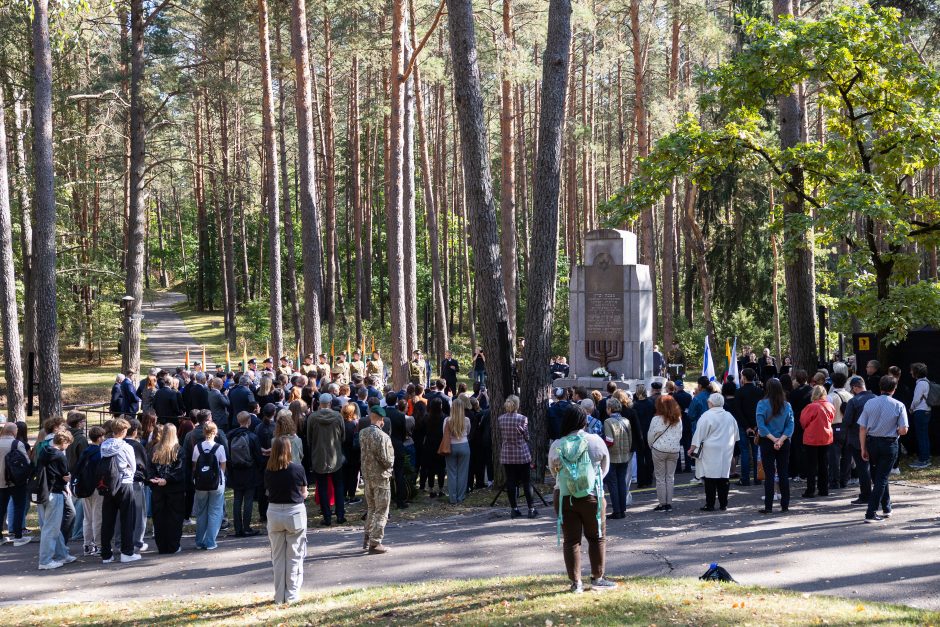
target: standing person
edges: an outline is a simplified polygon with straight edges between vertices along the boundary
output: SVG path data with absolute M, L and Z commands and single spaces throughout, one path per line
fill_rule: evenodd
M 908 421 L 906 408 L 901 402 L 893 398 L 898 383 L 894 377 L 887 375 L 880 379 L 880 390 L 882 394 L 866 403 L 859 419 L 861 454 L 863 459 L 870 464 L 873 485 L 864 522 L 871 523 L 879 522 L 892 515 L 892 506 L 888 485 L 889 476 L 898 455 L 898 438 L 908 432 Z M 876 514 L 880 504 L 883 515 Z
M 121 384 L 122 400 L 122 414 L 128 418 L 135 418 L 140 408 L 141 399 L 137 396 L 134 380 L 136 373 L 134 370 L 128 370 L 124 379 Z
M 157 379 L 155 374 L 151 373 L 143 380 L 139 390 L 140 391 L 139 395 L 141 402 L 140 408 L 142 412 L 147 412 L 153 409 L 153 402 L 157 389 Z
M 39 570 L 51 570 L 76 561 L 75 557 L 69 554 L 65 535 L 70 532 L 70 527 L 63 529 L 63 525 L 66 507 L 65 500 L 69 498 L 68 485 L 71 478 L 68 467 L 65 451 L 72 442 L 72 435 L 67 431 L 61 431 L 55 434 L 50 444 L 43 449 L 37 461 L 37 467 L 44 472 L 48 497 L 46 503 L 39 503 L 39 516 L 42 521 L 39 552 Z
M 134 544 L 136 552 L 140 553 L 145 551 L 150 547 L 143 541 L 146 530 L 149 476 L 149 460 L 146 450 L 140 441 L 141 423 L 136 419 L 130 419 L 128 432 L 125 438 L 125 443 L 131 446 L 134 452 L 136 464 L 136 468 L 132 485 L 132 492 L 135 505 L 134 528 Z
M 303 561 L 306 555 L 306 544 L 307 514 L 304 502 L 308 494 L 306 474 L 302 466 L 291 461 L 291 443 L 285 438 L 274 438 L 264 474 L 264 482 L 268 503 L 268 516 L 267 529 L 270 546 L 275 590 L 275 604 L 293 603 L 298 600 L 303 581 Z
M 767 514 L 771 513 L 774 499 L 774 476 L 778 477 L 781 496 L 781 512 L 788 512 L 790 497 L 789 479 L 790 439 L 796 427 L 792 408 L 786 397 L 783 387 L 779 380 L 773 378 L 768 380 L 765 386 L 765 397 L 757 405 L 757 420 L 761 458 L 765 474 L 764 487 L 764 506 L 759 512 Z
M 856 375 L 849 380 L 848 385 L 853 396 L 845 405 L 845 410 L 843 416 L 843 426 L 847 435 L 847 447 L 850 452 L 858 477 L 859 493 L 858 497 L 849 503 L 853 505 L 867 505 L 871 494 L 872 485 L 869 462 L 862 457 L 861 452 L 860 429 L 858 421 L 866 404 L 876 397 L 874 393 L 866 389 L 864 378 Z
M 134 540 L 134 531 L 136 515 L 136 508 L 133 496 L 133 483 L 137 468 L 135 452 L 131 445 L 124 441 L 130 426 L 127 420 L 120 418 L 111 422 L 112 437 L 104 441 L 101 447 L 102 460 L 98 468 L 108 467 L 105 484 L 105 492 L 99 491 L 102 495 L 101 551 L 102 563 L 114 563 L 112 544 L 116 524 L 119 517 L 121 553 L 120 558 L 121 563 L 132 562 L 141 559 L 141 555 L 135 551 Z
M 803 498 L 812 498 L 816 495 L 817 483 L 819 496 L 828 496 L 829 480 L 829 448 L 833 441 L 832 421 L 834 416 L 834 408 L 828 400 L 825 387 L 818 385 L 812 389 L 811 403 L 802 412 L 800 416 L 800 422 L 803 429 L 804 462 L 806 467 L 807 479 L 806 489 L 802 495 Z
M 359 481 L 361 460 L 358 436 L 358 422 L 361 416 L 357 404 L 350 403 L 342 408 L 341 413 L 344 429 L 343 452 L 344 459 L 343 474 L 346 504 L 353 504 L 361 502 L 356 496 Z
M 233 428 L 233 424 L 231 412 L 231 402 L 227 396 L 222 392 L 223 382 L 220 378 L 213 377 L 209 382 L 208 401 L 209 409 L 212 415 L 212 420 L 224 431 L 228 431 Z
M 283 409 L 278 411 L 276 418 L 275 425 L 274 438 L 284 436 L 290 440 L 292 447 L 292 462 L 303 465 L 304 455 L 304 449 L 303 444 L 300 438 L 297 434 L 297 423 L 292 414 L 289 410 Z
M 387 547 L 383 544 L 385 527 L 387 522 L 391 498 L 390 478 L 394 464 L 394 449 L 390 437 L 382 430 L 385 410 L 376 404 L 370 407 L 370 425 L 361 431 L 359 436 L 361 455 L 361 464 L 367 508 L 366 522 L 363 543 L 363 548 L 374 554 L 382 554 L 388 551 Z
M 373 351 L 371 359 L 366 364 L 366 376 L 374 379 L 380 386 L 384 381 L 384 365 L 379 351 Z
M 399 397 L 391 392 L 386 397 L 384 427 L 392 441 L 395 455 L 395 463 L 393 469 L 396 505 L 398 509 L 404 509 L 408 507 L 408 493 L 405 475 L 405 451 L 404 444 L 407 437 L 407 417 L 397 406 Z
M 617 584 L 605 578 L 606 540 L 606 519 L 601 515 L 605 509 L 602 482 L 609 469 L 610 457 L 604 441 L 598 436 L 585 432 L 587 414 L 580 406 L 573 404 L 564 410 L 562 421 L 563 437 L 552 443 L 548 458 L 549 469 L 556 479 L 554 502 L 560 523 L 563 540 L 563 553 L 568 577 L 571 583 L 569 590 L 574 593 L 583 593 L 583 586 L 581 576 L 581 549 L 582 535 L 588 540 L 588 552 L 591 569 L 592 590 L 603 591 L 616 588 Z
M 877 394 L 880 388 L 880 382 L 882 375 L 881 365 L 879 361 L 875 360 L 869 360 L 866 365 L 866 374 L 865 378 L 866 388 L 876 394 Z
M 330 408 L 334 397 L 326 392 L 319 397 L 320 408 L 310 416 L 307 422 L 307 440 L 311 455 L 310 469 L 316 480 L 316 488 L 322 515 L 321 526 L 330 526 L 332 522 L 332 513 L 329 494 L 329 481 L 333 485 L 337 523 L 342 524 L 346 522 L 345 516 L 344 489 L 342 468 L 344 461 L 342 449 L 345 433 L 342 415 Z
M 120 373 L 116 375 L 114 384 L 112 386 L 109 407 L 109 411 L 113 417 L 119 417 L 123 411 L 123 388 L 122 384 L 126 376 Z
M 473 376 L 474 382 L 482 387 L 486 385 L 486 359 L 482 347 L 478 347 L 474 353 L 472 362 L 473 364 Z
M 912 469 L 925 469 L 931 466 L 929 427 L 931 416 L 931 409 L 927 401 L 930 390 L 930 383 L 928 379 L 928 369 L 924 363 L 918 362 L 911 365 L 911 374 L 915 381 L 913 400 L 911 407 L 914 430 L 917 442 L 918 460 L 910 465 Z
M 696 468 L 696 476 L 704 481 L 706 498 L 702 511 L 714 511 L 716 496 L 720 510 L 727 510 L 730 468 L 734 452 L 735 443 L 739 440 L 739 432 L 737 422 L 732 414 L 724 409 L 725 398 L 720 392 L 709 395 L 708 404 L 709 409 L 699 418 L 692 440 L 690 455 L 695 455 L 697 459 Z
M 449 438 L 451 451 L 445 458 L 449 500 L 451 504 L 461 503 L 465 500 L 468 482 L 470 458 L 469 434 L 471 425 L 466 413 L 468 403 L 465 397 L 457 397 L 453 402 L 450 416 L 445 419 L 443 427 L 444 437 Z
M 185 409 L 183 403 L 181 394 L 171 381 L 176 381 L 175 379 L 171 379 L 169 375 L 164 375 L 162 388 L 160 386 L 155 394 L 152 403 L 152 409 L 156 412 L 158 421 L 161 424 L 172 422 L 177 425 L 181 416 L 185 414 Z
M 812 387 L 808 384 L 809 379 L 806 371 L 802 369 L 794 369 L 792 373 L 793 381 L 793 389 L 789 394 L 789 399 L 795 420 L 795 425 L 790 449 L 789 472 L 790 477 L 793 481 L 800 482 L 806 475 L 803 459 L 804 453 L 802 449 L 803 445 L 803 429 L 798 419 L 804 408 L 811 403 Z
M 74 477 L 78 476 L 75 472 L 79 458 L 89 444 L 86 434 L 86 415 L 79 411 L 73 410 L 68 413 L 67 420 L 68 429 L 73 437 L 73 441 L 66 450 L 66 456 L 69 472 Z M 74 492 L 70 496 L 75 513 L 75 518 L 73 522 L 71 536 L 66 541 L 76 540 L 83 537 L 84 504 L 83 499 L 78 497 Z
M 456 396 L 457 392 L 457 378 L 459 371 L 459 362 L 453 357 L 453 353 L 449 350 L 444 353 L 444 359 L 441 364 L 440 371 L 440 377 L 446 381 L 446 393 L 452 396 Z
M 500 462 L 504 467 L 506 475 L 506 490 L 511 509 L 511 519 L 523 516 L 517 505 L 517 489 L 521 484 L 527 505 L 529 518 L 536 518 L 537 512 L 533 505 L 532 489 L 530 475 L 531 459 L 532 459 L 527 417 L 518 413 L 519 401 L 517 396 L 511 395 L 504 401 L 503 414 L 498 417 L 497 424 L 500 431 L 501 446 L 500 451 Z
M 848 445 L 848 437 L 847 430 L 843 424 L 845 412 L 848 403 L 853 395 L 846 389 L 847 377 L 843 371 L 835 371 L 831 377 L 832 385 L 827 398 L 833 407 L 834 413 L 832 424 L 833 436 L 833 442 L 829 449 L 829 489 L 838 489 L 845 488 L 850 480 L 852 459 L 851 454 L 851 449 Z
M 424 432 L 422 472 L 427 469 L 429 497 L 433 498 L 444 495 L 444 474 L 445 460 L 438 452 L 443 436 L 444 415 L 443 410 L 443 401 L 439 398 L 433 398 L 428 405 L 428 415 Z M 435 491 L 435 476 L 437 480 L 438 491 Z
M 739 485 L 744 486 L 759 485 L 758 474 L 757 449 L 755 438 L 757 431 L 756 414 L 757 406 L 763 395 L 762 391 L 756 384 L 757 375 L 754 370 L 747 368 L 741 372 L 742 385 L 735 391 L 735 397 L 738 413 L 740 458 L 741 466 Z
M 171 554 L 180 552 L 185 506 L 185 475 L 183 456 L 175 425 L 170 423 L 156 427 L 161 431 L 159 440 L 150 452 L 150 480 L 154 543 L 155 542 L 159 554 Z
M 648 433 L 655 411 L 655 401 L 648 397 L 645 385 L 639 384 L 633 398 L 633 409 L 636 414 L 639 423 L 640 439 L 636 444 L 637 462 L 637 487 L 642 489 L 651 486 L 653 479 L 653 466 L 650 448 L 644 436 Z
M 658 504 L 654 511 L 671 511 L 674 488 L 674 477 L 682 445 L 682 430 L 681 409 L 677 401 L 671 395 L 663 395 L 656 400 L 656 414 L 651 423 L 647 437 L 651 449 L 656 485 Z
M 203 440 L 194 445 L 192 456 L 192 473 L 195 491 L 193 513 L 196 518 L 196 530 L 195 543 L 197 549 L 212 550 L 217 548 L 217 538 L 222 522 L 224 507 L 225 476 L 227 459 L 225 446 L 215 441 L 218 431 L 217 426 L 211 420 L 204 423 L 202 428 Z
M 249 537 L 259 535 L 260 531 L 251 528 L 251 517 L 255 492 L 263 480 L 264 461 L 258 436 L 250 430 L 251 415 L 245 411 L 238 415 L 238 427 L 229 432 L 230 452 L 228 464 L 228 484 L 233 490 L 234 537 Z
M 604 440 L 609 450 L 611 471 L 606 477 L 606 481 L 611 500 L 613 512 L 607 519 L 625 519 L 625 509 L 629 502 L 629 492 L 630 478 L 628 474 L 633 456 L 632 450 L 632 429 L 629 421 L 621 415 L 622 405 L 618 399 L 611 397 L 606 400 L 605 406 L 608 416 L 604 423 Z
M 102 509 L 102 497 L 97 491 L 97 481 L 96 476 L 98 464 L 101 458 L 101 445 L 104 440 L 105 430 L 99 426 L 93 426 L 87 432 L 88 445 L 84 450 L 76 463 L 72 473 L 76 480 L 73 484 L 75 488 L 75 496 L 81 496 L 83 515 L 82 522 L 83 556 L 100 556 Z
M 30 462 L 27 446 L 17 439 L 18 424 L 8 422 L 3 424 L 0 430 L 0 535 L 4 524 L 8 519 L 7 513 L 8 507 L 12 503 L 12 513 L 8 525 L 8 532 L 13 539 L 14 547 L 22 546 L 29 543 L 30 539 L 23 537 L 23 531 L 27 498 L 29 467 Z M 14 451 L 22 457 L 18 465 L 22 470 L 23 474 L 28 478 L 15 483 L 7 480 L 8 475 L 13 480 L 13 470 L 8 471 L 6 467 L 7 457 Z

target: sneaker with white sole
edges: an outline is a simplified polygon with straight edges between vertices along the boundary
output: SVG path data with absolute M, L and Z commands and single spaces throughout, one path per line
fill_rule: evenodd
M 63 563 L 65 564 L 69 564 L 75 562 L 77 559 L 77 557 L 72 555 L 68 555 L 64 558 Z
M 41 570 L 51 570 L 59 568 L 63 566 L 63 562 L 53 561 L 46 564 L 39 564 L 38 569 Z
M 137 550 L 138 553 L 142 553 L 147 551 L 149 547 L 148 543 L 143 542 L 141 545 Z
M 134 553 L 136 554 L 130 555 L 121 554 L 120 559 L 121 563 L 125 563 L 137 561 L 141 559 L 141 555 L 138 553 Z
M 24 537 L 20 538 L 13 538 L 13 546 L 16 547 L 24 546 L 30 543 L 31 539 L 28 537 Z
M 892 475 L 899 475 L 901 474 L 900 469 L 901 468 L 892 468 L 889 474 Z
M 591 587 L 592 591 L 604 591 L 616 589 L 618 586 L 618 584 L 607 579 L 603 577 L 597 579 L 591 578 Z
M 583 581 L 579 580 L 575 582 L 572 582 L 569 588 L 569 592 L 576 594 L 582 594 L 584 591 L 582 582 Z
M 116 562 L 115 557 L 112 553 L 112 556 L 108 558 L 104 559 L 102 559 L 102 563 L 105 564 L 110 564 Z

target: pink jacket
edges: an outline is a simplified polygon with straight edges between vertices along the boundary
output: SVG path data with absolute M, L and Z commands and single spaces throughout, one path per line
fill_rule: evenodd
M 803 409 L 800 416 L 800 423 L 804 430 L 803 439 L 803 444 L 814 446 L 825 446 L 833 443 L 832 423 L 834 416 L 834 406 L 824 398 L 815 401 Z

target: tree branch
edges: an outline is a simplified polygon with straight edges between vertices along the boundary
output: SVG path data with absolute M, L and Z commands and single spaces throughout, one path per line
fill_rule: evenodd
M 152 23 L 159 13 L 172 4 L 172 0 L 163 0 L 145 19 L 143 23 L 143 29 L 146 30 Z
M 435 30 L 439 23 L 446 7 L 446 0 L 442 0 L 431 26 L 428 31 L 422 39 L 420 43 L 413 52 L 409 64 L 404 73 L 401 82 L 406 83 L 416 63 L 418 56 Z M 414 20 L 414 14 L 411 10 L 411 16 Z

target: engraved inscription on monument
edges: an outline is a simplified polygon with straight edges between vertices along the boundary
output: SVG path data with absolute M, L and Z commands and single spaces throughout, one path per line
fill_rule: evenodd
M 593 265 L 585 266 L 585 295 L 586 307 L 584 312 L 585 334 L 584 339 L 588 341 L 622 341 L 624 337 L 624 297 L 623 293 L 624 277 L 624 266 L 615 264 L 609 253 L 601 252 L 595 259 Z

